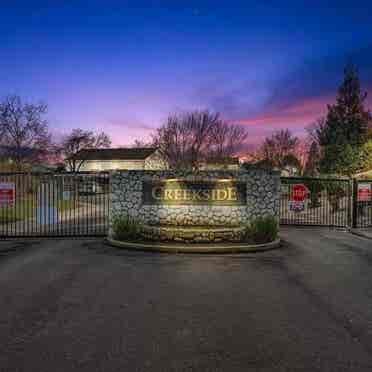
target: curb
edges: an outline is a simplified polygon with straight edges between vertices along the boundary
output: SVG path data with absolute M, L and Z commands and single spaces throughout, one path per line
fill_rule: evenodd
M 357 229 L 351 229 L 349 230 L 351 234 L 361 237 L 372 240 L 372 236 L 369 234 L 365 234 L 364 232 Z
M 279 248 L 281 244 L 280 237 L 274 241 L 269 243 L 252 245 L 253 244 L 242 244 L 238 243 L 232 244 L 204 244 L 206 245 L 190 244 L 186 245 L 170 243 L 166 244 L 153 242 L 149 243 L 144 243 L 120 241 L 108 237 L 106 240 L 110 245 L 120 248 L 131 250 L 159 252 L 174 253 L 241 253 L 265 251 L 277 248 Z

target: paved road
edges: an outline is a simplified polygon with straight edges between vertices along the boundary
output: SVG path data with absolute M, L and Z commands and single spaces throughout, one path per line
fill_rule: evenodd
M 340 232 L 325 230 L 292 230 L 284 230 L 282 235 L 288 243 L 282 250 L 237 256 L 214 256 L 131 253 L 106 246 L 99 240 L 45 240 L 40 243 L 0 242 L 0 371 L 54 372 L 81 371 L 127 372 L 146 371 L 308 371 L 372 371 L 372 241 Z

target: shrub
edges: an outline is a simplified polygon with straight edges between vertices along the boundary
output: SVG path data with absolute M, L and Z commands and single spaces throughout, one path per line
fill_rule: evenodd
M 141 239 L 142 225 L 136 220 L 127 216 L 114 217 L 112 226 L 114 234 L 114 238 L 118 240 L 136 240 Z
M 273 216 L 266 216 L 264 217 L 260 217 L 252 221 L 250 225 L 247 227 L 246 234 L 246 240 L 251 241 L 257 244 L 261 244 L 268 243 L 273 241 L 277 238 L 278 234 L 278 223 L 277 219 Z
M 325 187 L 322 181 L 318 179 L 310 178 L 305 178 L 303 182 L 307 187 L 309 189 L 310 193 L 309 198 L 310 196 L 310 203 L 309 207 L 312 208 L 320 207 L 321 205 L 321 196 L 322 192 Z
M 327 193 L 327 197 L 329 202 L 332 209 L 332 213 L 333 213 L 337 212 L 340 208 L 340 203 L 341 199 L 347 195 L 347 189 L 346 191 L 345 186 L 346 185 L 341 182 L 333 181 L 326 181 L 324 182 Z

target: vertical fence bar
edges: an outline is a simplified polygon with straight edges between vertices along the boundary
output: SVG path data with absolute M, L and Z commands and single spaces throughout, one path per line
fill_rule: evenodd
M 11 210 L 10 227 L 11 225 L 11 235 L 14 236 L 16 235 L 16 228 L 15 223 L 14 221 L 16 217 L 17 202 L 17 193 L 18 191 L 16 181 L 16 175 L 12 175 L 14 176 L 10 176 L 10 181 L 14 183 L 15 187 L 15 202 L 12 208 L 10 208 Z
M 357 228 L 358 226 L 358 183 L 357 179 L 353 179 L 353 194 L 352 213 L 352 228 Z
M 77 230 L 76 221 L 76 208 L 78 208 L 79 202 L 79 185 L 77 180 L 77 174 L 75 173 L 73 174 L 74 192 L 74 204 L 75 206 L 72 212 L 73 217 L 72 215 L 73 231 L 73 235 L 80 233 L 80 223 Z
M 368 216 L 369 226 L 372 226 L 372 199 L 370 202 L 369 200 L 368 211 Z M 372 188 L 372 179 L 370 182 L 370 188 Z

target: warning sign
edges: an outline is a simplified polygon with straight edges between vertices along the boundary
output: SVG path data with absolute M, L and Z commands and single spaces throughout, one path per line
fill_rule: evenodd
M 295 212 L 301 212 L 305 211 L 305 202 L 303 201 L 290 201 L 289 204 L 289 210 Z
M 295 184 L 291 186 L 291 191 L 289 205 L 289 210 L 295 212 L 301 212 L 305 211 L 305 201 L 310 193 L 308 188 L 303 184 Z
M 15 196 L 15 184 L 13 183 L 0 183 L 0 207 L 14 206 Z
M 360 201 L 370 201 L 372 200 L 371 183 L 358 183 L 358 189 L 357 200 Z
M 297 202 L 303 202 L 307 197 L 309 193 L 309 189 L 303 184 L 294 184 L 292 187 L 291 196 L 291 200 Z

